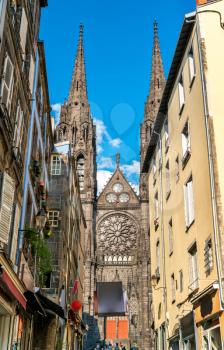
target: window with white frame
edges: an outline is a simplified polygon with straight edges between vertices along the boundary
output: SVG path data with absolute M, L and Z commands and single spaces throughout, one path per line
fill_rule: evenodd
M 169 132 L 168 121 L 168 117 L 165 121 L 164 126 L 165 142 L 166 151 L 168 150 L 169 146 Z
M 59 155 L 52 155 L 51 160 L 51 175 L 61 175 L 61 159 Z
M 153 170 L 153 176 L 155 177 L 157 169 L 156 162 L 156 158 L 154 154 L 153 161 L 153 168 L 152 166 Z
M 166 188 L 166 198 L 168 199 L 169 196 L 171 191 L 170 176 L 170 171 L 169 160 L 168 160 L 165 167 L 165 172 Z
M 173 252 L 173 223 L 172 218 L 169 220 L 168 227 L 169 243 L 169 254 L 171 255 Z
M 171 301 L 172 303 L 175 302 L 176 298 L 176 290 L 175 281 L 175 277 L 173 273 L 171 276 Z
M 179 107 L 180 113 L 181 113 L 185 104 L 185 94 L 184 90 L 183 75 L 181 74 L 178 84 L 179 101 Z
M 188 60 L 189 72 L 190 86 L 193 82 L 195 77 L 196 72 L 195 69 L 195 63 L 194 58 L 193 47 L 192 45 L 188 53 Z
M 197 246 L 195 242 L 191 248 L 190 248 L 188 252 L 189 260 L 189 290 L 192 291 L 193 291 L 198 288 L 199 284 L 198 264 L 197 247 Z
M 8 111 L 8 113 L 10 113 L 12 97 L 13 92 L 14 78 L 13 79 L 14 68 L 11 60 L 8 54 L 6 54 L 4 65 L 3 76 L 1 86 L 1 102 L 7 107 Z
M 183 292 L 183 286 L 184 288 L 183 281 L 183 270 L 180 270 L 179 273 L 179 280 L 180 292 Z
M 204 260 L 205 272 L 207 276 L 210 274 L 213 268 L 213 258 L 212 243 L 212 239 L 210 238 L 205 241 L 204 256 Z
M 188 157 L 190 154 L 190 136 L 189 121 L 187 121 L 184 126 L 183 130 L 182 131 L 182 146 L 183 162 L 188 159 Z
M 192 224 L 195 218 L 194 205 L 193 186 L 193 182 L 192 175 L 185 184 L 184 187 L 184 194 L 185 212 L 185 223 L 187 228 Z
M 59 221 L 59 211 L 51 210 L 48 213 L 48 217 L 49 225 L 52 227 L 58 227 Z
M 19 102 L 18 102 L 16 114 L 16 117 L 14 131 L 14 143 L 15 151 L 21 151 L 21 148 L 23 136 L 24 120 L 24 115 Z

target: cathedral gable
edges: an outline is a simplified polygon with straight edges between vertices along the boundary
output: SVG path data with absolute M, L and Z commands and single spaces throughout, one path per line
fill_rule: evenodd
M 134 191 L 122 172 L 118 166 L 117 168 L 109 181 L 99 196 L 97 205 L 105 205 L 109 207 L 115 207 L 120 208 L 135 204 L 138 205 L 139 203 L 139 199 L 137 195 Z

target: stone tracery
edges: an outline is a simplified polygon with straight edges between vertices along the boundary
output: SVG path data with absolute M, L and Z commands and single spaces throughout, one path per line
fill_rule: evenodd
M 99 224 L 98 248 L 102 251 L 107 254 L 116 255 L 122 255 L 126 253 L 130 252 L 134 249 L 136 249 L 137 226 L 133 219 L 127 215 L 122 213 L 115 213 L 111 214 L 101 221 L 100 226 Z

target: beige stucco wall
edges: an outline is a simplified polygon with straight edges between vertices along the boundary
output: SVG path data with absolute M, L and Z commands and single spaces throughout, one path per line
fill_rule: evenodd
M 171 337 L 174 329 L 181 318 L 192 310 L 192 305 L 187 300 L 191 292 L 189 288 L 189 262 L 188 251 L 193 242 L 197 243 L 199 278 L 199 292 L 203 290 L 214 281 L 217 280 L 215 261 L 211 199 L 206 133 L 199 61 L 197 36 L 194 30 L 190 40 L 180 68 L 179 73 L 183 72 L 183 77 L 185 93 L 185 106 L 180 116 L 179 112 L 178 76 L 168 106 L 168 117 L 170 146 L 165 154 L 165 137 L 162 133 L 163 147 L 163 162 L 162 173 L 163 195 L 163 223 L 160 215 L 158 230 L 154 230 L 154 196 L 157 190 L 159 195 L 159 206 L 161 197 L 160 174 L 158 167 L 158 151 L 157 155 L 157 165 L 156 184 L 154 180 L 152 167 L 149 176 L 150 218 L 150 230 L 152 271 L 154 275 L 156 267 L 156 242 L 160 239 L 160 261 L 161 277 L 159 283 L 153 291 L 153 301 L 155 329 L 158 329 L 165 320 L 165 313 L 168 321 L 167 338 Z M 193 185 L 195 221 L 186 232 L 184 209 L 184 197 L 183 186 L 192 174 L 193 180 Z M 189 121 L 190 129 L 191 156 L 184 168 L 182 168 L 182 148 L 181 133 L 187 120 Z M 205 275 L 204 249 L 206 238 L 212 237 L 214 267 L 210 275 Z M 191 87 L 190 85 L 187 55 L 192 42 L 196 68 L 196 77 Z M 171 182 L 171 196 L 166 200 L 165 191 L 166 185 L 165 166 L 169 159 Z M 168 223 L 171 217 L 173 221 L 173 238 L 174 242 L 173 253 L 169 256 L 169 246 Z M 176 299 L 172 303 L 171 296 L 171 276 L 174 272 L 176 283 Z M 180 161 L 179 170 L 180 178 L 176 183 L 175 170 L 175 160 L 178 155 Z M 183 291 L 180 293 L 179 270 L 183 270 Z M 165 265 L 163 266 L 163 257 L 162 244 L 163 240 L 162 225 L 164 229 L 165 253 Z M 158 320 L 158 311 L 160 302 L 162 306 L 161 316 Z M 165 266 L 165 277 L 163 268 Z

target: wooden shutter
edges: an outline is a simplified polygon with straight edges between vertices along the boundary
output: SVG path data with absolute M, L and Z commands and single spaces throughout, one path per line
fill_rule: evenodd
M 11 103 L 12 94 L 13 84 L 13 69 L 14 71 L 13 65 L 8 55 L 6 55 L 4 66 L 3 77 L 1 91 L 2 104 L 3 102 L 6 106 L 8 109 L 8 107 Z
M 19 227 L 20 215 L 20 211 L 21 211 L 19 206 L 17 205 L 16 204 L 15 213 L 14 224 L 13 231 L 11 247 L 11 252 L 10 257 L 12 262 L 15 264 L 17 248 L 18 234 Z
M 184 88 L 183 85 L 182 78 L 181 80 L 178 84 L 179 96 L 179 102 L 180 110 L 182 109 L 185 102 Z
M 7 244 L 8 242 L 10 228 L 11 224 L 12 214 L 14 196 L 15 188 L 15 183 L 13 179 L 5 172 L 1 174 L 1 183 L 0 204 L 0 241 Z
M 194 206 L 193 189 L 193 184 L 192 177 L 187 184 L 188 194 L 188 215 L 189 223 L 190 225 L 193 221 L 195 217 L 194 212 Z
M 32 55 L 31 54 L 30 61 L 30 65 L 29 78 L 30 90 L 32 94 L 33 91 L 33 86 L 34 78 L 35 64 L 34 60 Z
M 183 155 L 184 157 L 188 149 L 188 139 L 184 133 L 182 131 L 182 147 Z
M 188 184 L 184 185 L 184 202 L 185 218 L 185 222 L 187 228 L 189 225 L 189 220 L 188 205 L 188 190 L 187 185 Z
M 20 29 L 20 39 L 21 43 L 22 53 L 25 54 L 26 43 L 27 31 L 28 23 L 25 10 L 23 7 L 22 12 L 21 22 Z
M 194 61 L 193 52 L 190 52 L 188 57 L 189 67 L 190 82 L 192 82 L 193 78 L 194 80 L 195 74 L 195 66 Z

